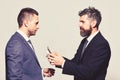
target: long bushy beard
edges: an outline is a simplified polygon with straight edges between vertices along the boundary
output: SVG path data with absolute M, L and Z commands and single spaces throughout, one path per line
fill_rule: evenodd
M 82 28 L 82 31 L 80 31 L 80 35 L 83 37 L 87 37 L 90 36 L 91 32 L 92 32 L 92 28 L 90 26 L 90 29 L 86 30 Z

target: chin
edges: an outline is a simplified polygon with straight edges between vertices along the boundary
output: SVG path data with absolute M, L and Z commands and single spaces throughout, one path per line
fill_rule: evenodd
M 37 34 L 31 34 L 31 36 L 35 36 Z

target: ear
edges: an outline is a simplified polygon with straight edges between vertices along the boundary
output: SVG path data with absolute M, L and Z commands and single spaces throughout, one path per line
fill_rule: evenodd
M 96 25 L 97 21 L 95 20 L 94 19 L 91 23 L 91 25 L 93 28 L 97 26 Z
M 26 27 L 30 26 L 28 24 L 28 20 L 24 20 L 24 22 L 23 23 L 25 27 Z

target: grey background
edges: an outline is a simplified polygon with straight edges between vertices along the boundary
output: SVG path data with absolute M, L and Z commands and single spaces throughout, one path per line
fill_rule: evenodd
M 119 35 L 120 35 L 119 27 L 120 11 L 119 7 L 120 5 L 120 1 L 118 0 L 0 0 L 0 38 L 1 36 L 0 43 L 0 80 L 5 80 L 5 55 L 4 50 L 7 42 L 11 36 L 18 28 L 17 21 L 16 19 L 19 12 L 21 8 L 27 7 L 31 7 L 35 9 L 40 13 L 39 17 L 40 23 L 40 28 L 37 33 L 35 37 L 31 37 L 31 39 L 34 45 L 36 52 L 36 54 L 42 67 L 51 67 L 56 69 L 56 73 L 54 77 L 49 78 L 45 78 L 45 80 L 73 80 L 73 76 L 65 75 L 61 74 L 61 69 L 58 69 L 53 66 L 51 66 L 47 60 L 46 55 L 46 51 L 47 51 L 46 47 L 49 46 L 52 51 L 56 51 L 62 53 L 60 54 L 70 59 L 73 57 L 77 49 L 82 38 L 79 34 L 79 20 L 78 11 L 79 11 L 90 6 L 93 6 L 101 11 L 103 19 L 100 26 L 100 30 L 109 42 L 111 47 L 112 53 L 107 75 L 106 80 L 120 80 L 119 73 L 120 75 L 120 57 L 120 50 L 119 52 L 120 44 L 120 39 Z

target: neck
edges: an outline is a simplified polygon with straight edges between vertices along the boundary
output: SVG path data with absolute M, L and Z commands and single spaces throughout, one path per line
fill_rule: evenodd
M 27 27 L 20 27 L 19 30 L 26 34 L 29 38 L 30 36 L 26 28 Z
M 98 31 L 98 29 L 97 28 L 93 28 L 91 34 L 89 35 L 92 35 Z

